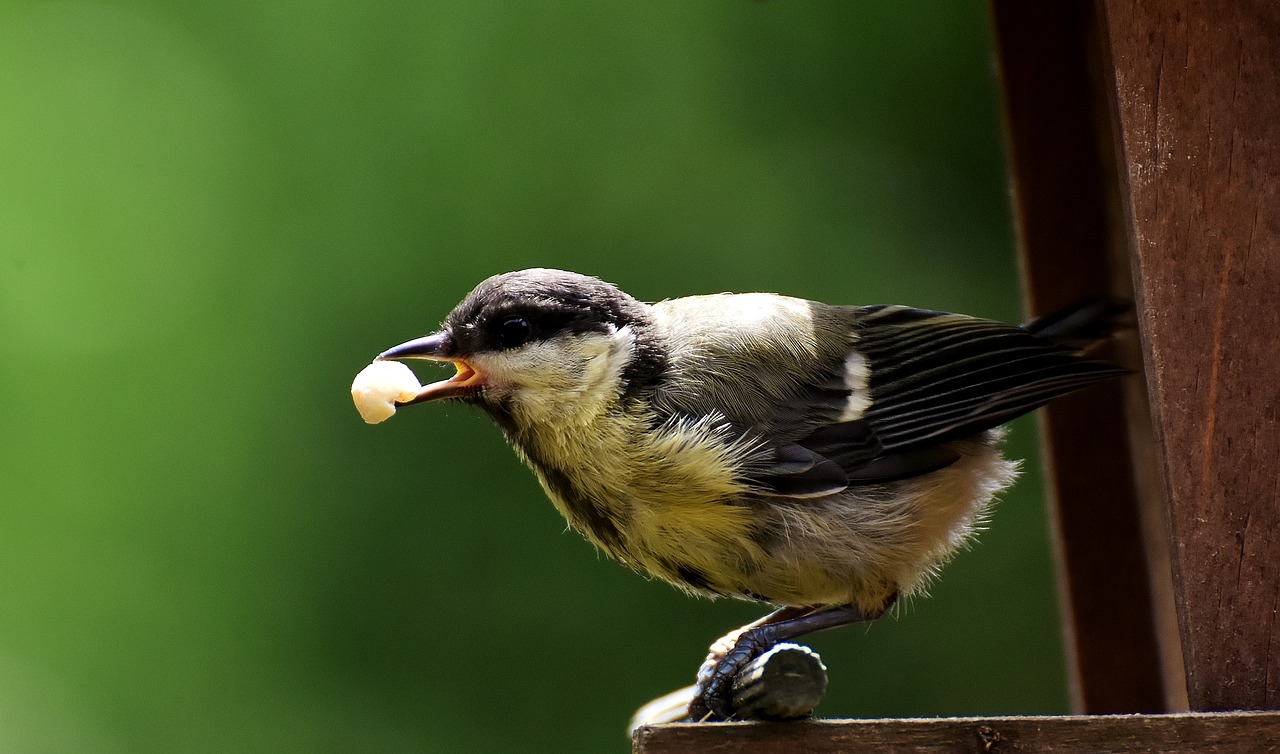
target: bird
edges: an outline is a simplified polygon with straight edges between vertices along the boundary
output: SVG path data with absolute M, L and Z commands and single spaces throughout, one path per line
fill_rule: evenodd
M 1005 423 L 1060 396 L 1125 373 L 1118 365 L 1088 356 L 1084 347 L 1107 335 L 1107 305 L 1088 304 L 1019 326 L 957 314 L 895 305 L 841 306 L 771 293 L 716 293 L 643 303 L 598 277 L 537 267 L 496 275 L 481 282 L 447 315 L 438 331 L 387 349 L 375 361 L 423 359 L 452 363 L 457 373 L 397 399 L 399 405 L 455 400 L 475 406 L 492 418 L 568 524 L 601 551 L 629 567 L 693 595 L 738 598 L 771 605 L 773 612 L 717 641 L 700 669 L 688 715 L 691 720 L 732 719 L 730 684 L 736 673 L 774 644 L 830 628 L 876 619 L 902 597 L 921 594 L 956 551 L 972 540 L 995 498 L 1013 483 L 1018 467 L 1000 452 Z

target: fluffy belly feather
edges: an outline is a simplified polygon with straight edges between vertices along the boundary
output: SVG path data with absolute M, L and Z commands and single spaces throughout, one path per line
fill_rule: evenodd
M 968 542 L 995 495 L 1013 481 L 1016 465 L 1003 459 L 996 448 L 999 432 L 950 444 L 962 456 L 955 464 L 918 478 L 885 484 L 853 487 L 837 495 L 801 500 L 756 494 L 738 482 L 735 466 L 740 460 L 718 451 L 722 443 L 690 443 L 687 430 L 679 442 L 631 443 L 609 442 L 609 450 L 563 447 L 562 453 L 523 452 L 551 498 L 568 521 L 601 549 L 631 567 L 703 596 L 738 596 L 785 605 L 855 604 L 868 611 L 878 610 L 896 593 L 918 593 L 958 547 Z M 589 468 L 560 469 L 556 458 L 598 458 Z M 589 441 L 593 438 L 560 439 L 560 443 Z

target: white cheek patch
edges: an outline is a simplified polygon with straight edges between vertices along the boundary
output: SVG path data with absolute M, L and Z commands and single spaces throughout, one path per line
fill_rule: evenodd
M 477 370 L 484 375 L 491 388 L 512 392 L 527 390 L 562 390 L 569 386 L 570 376 L 563 370 L 563 360 L 559 358 L 559 352 L 551 346 L 551 342 L 536 342 L 515 349 L 493 353 L 476 354 L 470 358 Z
M 611 329 L 611 333 L 587 342 L 590 351 L 584 354 L 586 358 L 582 384 L 588 389 L 606 389 L 616 391 L 623 371 L 633 356 L 635 337 L 631 328 L 627 326 L 620 329 Z
M 532 421 L 570 426 L 581 422 L 584 417 L 592 417 L 617 398 L 621 374 L 632 357 L 634 334 L 628 326 L 608 333 L 579 334 L 532 343 L 520 348 L 491 355 L 477 355 L 471 360 L 477 370 L 486 376 L 490 389 L 506 396 Z
M 845 360 L 844 385 L 851 391 L 840 417 L 839 421 L 844 422 L 860 419 L 872 402 L 869 389 L 870 369 L 867 359 L 860 353 L 852 350 Z

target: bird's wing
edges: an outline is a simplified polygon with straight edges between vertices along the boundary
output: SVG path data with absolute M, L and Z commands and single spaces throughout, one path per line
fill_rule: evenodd
M 754 461 L 747 469 L 745 481 L 756 489 L 768 494 L 797 498 L 819 497 L 836 493 L 849 487 L 910 478 L 943 468 L 959 459 L 959 454 L 943 445 L 886 453 L 867 421 L 850 421 L 827 425 L 796 442 L 762 441 Z
M 1057 397 L 1126 371 L 1109 363 L 1080 356 L 1071 346 L 1016 326 L 959 315 L 893 306 L 859 308 L 857 349 L 869 360 L 871 403 L 862 418 L 869 422 L 886 454 L 909 452 L 971 435 L 1005 423 L 1040 406 Z
M 879 444 L 873 433 L 861 422 L 827 425 L 832 431 L 830 444 L 810 447 L 802 442 L 789 442 L 751 430 L 743 432 L 754 441 L 752 462 L 744 468 L 745 482 L 753 488 L 767 494 L 797 498 L 821 497 L 842 491 L 851 485 L 849 467 L 860 468 L 875 458 L 879 451 Z M 838 440 L 833 437 L 836 432 L 848 434 Z
M 885 482 L 917 476 L 946 467 L 960 457 L 946 442 L 992 429 L 1057 397 L 1124 371 L 1110 364 L 1080 357 L 1072 347 L 1019 327 L 965 316 L 901 307 L 828 307 L 811 303 L 815 338 L 791 338 L 808 342 L 803 349 L 792 343 L 784 350 L 777 343 L 788 340 L 775 331 L 753 343 L 751 334 L 728 332 L 703 345 L 689 365 L 700 375 L 696 385 L 668 393 L 672 409 L 695 416 L 719 411 L 761 451 L 745 471 L 749 485 L 772 494 L 801 498 L 829 495 L 851 486 Z M 763 347 L 778 351 L 763 361 L 758 356 Z

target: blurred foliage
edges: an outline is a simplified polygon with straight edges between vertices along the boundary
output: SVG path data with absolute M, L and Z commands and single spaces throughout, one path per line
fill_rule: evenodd
M 348 399 L 349 379 L 380 349 L 429 331 L 477 280 L 496 272 L 541 264 L 598 274 L 645 299 L 724 290 L 773 290 L 839 303 L 899 302 L 1015 320 L 1019 315 L 987 21 L 981 1 L 924 0 L 906 5 L 838 2 L 343 2 L 106 0 L 100 3 L 9 0 L 0 12 L 0 573 L 0 752 L 625 751 L 624 723 L 639 703 L 688 681 L 713 637 L 761 613 L 758 606 L 693 601 L 599 557 L 563 524 L 491 425 L 465 407 L 423 406 L 375 428 L 362 425 Z M 1061 712 L 1065 696 L 1044 517 L 1034 459 L 977 548 L 959 557 L 928 598 L 865 630 L 845 630 L 814 640 L 831 669 L 830 717 Z M 1010 450 L 1023 458 L 1033 452 L 1034 425 L 1018 423 Z

